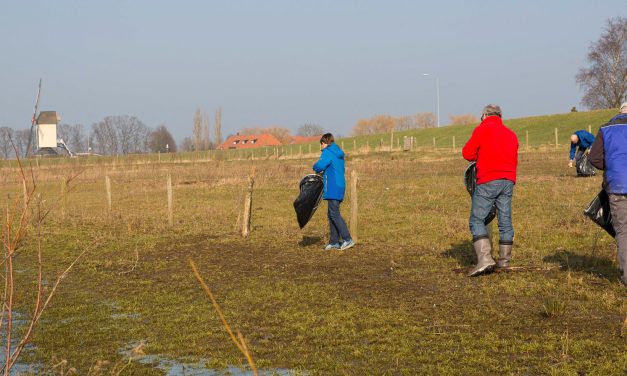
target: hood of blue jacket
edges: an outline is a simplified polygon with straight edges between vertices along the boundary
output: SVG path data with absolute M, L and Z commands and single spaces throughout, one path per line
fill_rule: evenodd
M 323 151 L 326 151 L 331 153 L 336 157 L 340 159 L 344 159 L 344 155 L 345 155 L 344 151 L 334 143 L 332 143 L 332 144 L 326 147 Z

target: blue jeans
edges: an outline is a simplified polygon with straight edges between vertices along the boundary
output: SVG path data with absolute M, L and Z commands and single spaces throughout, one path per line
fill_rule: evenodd
M 341 201 L 335 200 L 327 200 L 328 206 L 328 217 L 330 229 L 330 235 L 329 244 L 339 244 L 341 240 L 346 241 L 350 241 L 351 237 L 347 226 L 340 213 L 340 207 Z
M 513 244 L 514 232 L 512 221 L 512 200 L 514 185 L 512 181 L 504 179 L 491 181 L 477 186 L 472 198 L 472 205 L 469 223 L 471 232 L 474 240 L 487 237 L 488 232 L 484 222 L 494 204 L 496 204 L 500 239 L 499 243 L 504 244 Z

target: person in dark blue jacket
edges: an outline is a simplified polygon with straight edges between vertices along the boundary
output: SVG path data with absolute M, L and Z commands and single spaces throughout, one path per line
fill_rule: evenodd
M 627 286 L 627 101 L 621 105 L 619 114 L 615 116 L 607 123 L 601 127 L 591 148 L 589 159 L 593 166 L 604 171 L 604 188 L 608 194 L 610 203 L 610 211 L 612 219 L 612 224 L 616 233 L 617 252 L 619 267 L 622 271 L 621 282 Z
M 324 184 L 323 199 L 327 201 L 328 205 L 328 216 L 330 231 L 329 243 L 324 250 L 330 250 L 337 249 L 344 250 L 353 247 L 355 244 L 351 237 L 347 226 L 340 213 L 340 205 L 344 198 L 346 185 L 345 176 L 345 169 L 344 152 L 334 142 L 334 137 L 330 132 L 322 136 L 320 140 L 322 150 L 320 159 L 313 166 L 313 170 L 317 173 L 323 173 L 323 180 Z
M 571 135 L 571 139 L 570 158 L 569 167 L 573 167 L 573 161 L 579 161 L 584 152 L 590 148 L 593 143 L 595 139 L 594 135 L 584 130 L 578 130 Z

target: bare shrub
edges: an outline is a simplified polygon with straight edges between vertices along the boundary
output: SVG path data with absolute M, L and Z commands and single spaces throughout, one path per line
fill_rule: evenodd
M 623 100 L 627 100 L 627 17 L 618 17 L 607 20 L 604 32 L 598 40 L 590 45 L 587 60 L 590 65 L 586 68 L 581 68 L 576 77 L 576 81 L 585 92 L 581 103 L 592 109 L 618 108 Z
M 455 115 L 451 115 L 449 116 L 451 124 L 452 125 L 475 125 L 479 123 L 481 121 L 475 115 L 468 113 L 470 114 Z

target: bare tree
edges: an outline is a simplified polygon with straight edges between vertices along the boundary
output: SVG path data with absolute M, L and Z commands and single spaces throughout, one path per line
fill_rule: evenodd
M 175 141 L 173 137 L 165 125 L 159 125 L 155 130 L 150 133 L 149 142 L 149 150 L 153 152 L 177 152 L 177 146 Z
M 211 145 L 210 139 L 209 122 L 209 118 L 207 113 L 205 111 L 203 118 L 203 127 L 202 132 L 203 146 L 203 150 L 209 150 Z
M 63 139 L 66 143 L 72 131 L 72 125 L 64 123 L 60 124 L 58 124 L 56 131 L 57 135 L 57 139 Z
M 480 122 L 478 118 L 474 115 L 472 114 L 463 114 L 461 115 L 451 115 L 449 116 L 451 123 L 451 125 L 475 125 L 479 123 Z
M 92 137 L 94 145 L 94 149 L 103 154 L 116 154 L 120 153 L 125 154 L 145 152 L 147 149 L 150 129 L 137 118 L 133 116 L 123 115 L 125 116 L 109 116 L 92 126 Z
M 405 115 L 397 118 L 395 130 L 400 131 L 416 128 L 416 124 L 415 119 L 413 116 L 409 116 Z
M 150 129 L 137 118 L 132 116 L 122 116 L 116 117 L 117 129 L 120 140 L 120 145 L 122 154 L 142 153 L 147 151 L 150 131 Z
M 587 68 L 581 68 L 576 77 L 576 81 L 584 91 L 584 95 L 582 99 L 582 104 L 592 109 L 613 108 L 619 107 L 622 101 L 627 99 L 627 17 L 617 17 L 607 20 L 603 35 L 589 47 L 587 61 L 591 65 Z
M 86 133 L 82 124 L 60 124 L 57 128 L 57 138 L 63 139 L 63 140 L 72 152 L 76 152 L 87 151 L 87 137 Z
M 436 117 L 433 113 L 429 112 L 425 112 L 421 113 L 417 113 L 414 115 L 415 123 L 415 128 L 432 128 L 436 127 Z
M 415 115 L 394 117 L 389 115 L 376 115 L 368 119 L 360 119 L 355 125 L 352 130 L 352 135 L 365 135 L 385 133 L 394 130 L 399 131 L 417 128 L 430 128 L 435 127 L 436 122 L 434 113 L 428 113 L 416 113 Z
M 193 125 L 192 135 L 194 147 L 194 151 L 200 151 L 202 147 L 202 121 L 203 121 L 201 112 L 200 108 L 197 108 L 194 116 Z
M 360 119 L 355 125 L 352 130 L 353 135 L 363 135 L 383 133 L 388 132 L 396 128 L 396 119 L 389 115 L 376 115 L 368 119 Z
M 216 111 L 215 115 L 214 128 L 214 141 L 216 145 L 217 146 L 221 145 L 223 141 L 222 136 L 222 109 L 220 106 Z
M 73 127 L 72 132 L 66 142 L 69 148 L 74 152 L 88 152 L 87 141 L 87 133 L 83 124 L 75 124 Z
M 93 124 L 91 137 L 92 141 L 92 146 L 95 151 L 101 154 L 115 154 L 119 151 L 117 135 L 113 124 L 107 117 L 103 121 Z
M 181 143 L 181 150 L 184 151 L 188 152 L 193 151 L 194 145 L 191 137 L 185 137 Z
M 324 134 L 325 132 L 323 128 L 319 125 L 314 123 L 306 123 L 298 127 L 297 134 L 297 135 L 307 137 L 320 136 Z
M 14 131 L 12 128 L 3 126 L 4 127 L 0 127 L 0 153 L 2 153 L 2 157 L 6 159 L 15 154 L 13 149 L 13 145 Z
M 21 130 L 14 130 L 14 142 L 19 156 L 25 155 L 28 144 L 31 131 L 30 129 L 25 129 Z

